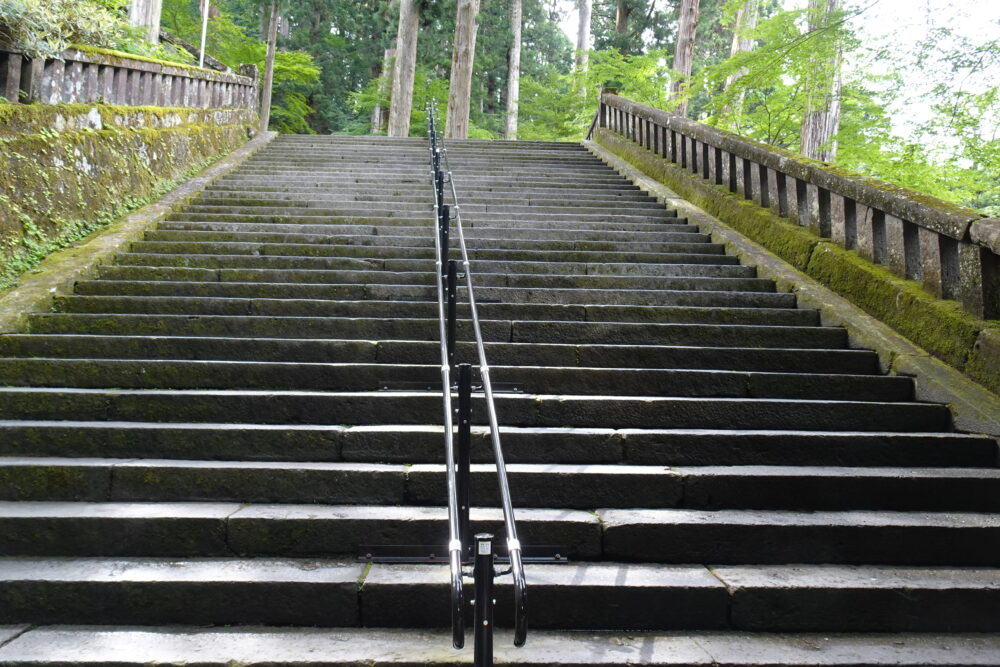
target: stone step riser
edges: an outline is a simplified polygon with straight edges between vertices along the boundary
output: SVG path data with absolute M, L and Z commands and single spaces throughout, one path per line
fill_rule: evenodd
M 616 464 L 666 466 L 744 465 L 991 468 L 996 466 L 996 444 L 988 438 L 956 434 L 887 434 L 796 432 L 679 431 L 500 427 L 507 463 Z M 404 464 L 439 463 L 443 437 L 441 428 L 396 426 L 350 427 L 335 426 L 129 423 L 109 424 L 98 422 L 13 422 L 0 422 L 0 456 L 30 456 L 146 458 L 202 460 L 387 462 Z M 477 427 L 472 430 L 472 460 L 477 463 L 492 463 L 493 456 L 486 428 Z
M 595 514 L 578 510 L 521 509 L 518 513 L 519 536 L 523 544 L 558 545 L 571 560 L 726 565 L 841 564 L 996 567 L 1000 562 L 1000 527 L 973 514 L 940 513 L 828 512 L 645 510 L 664 519 L 657 524 L 621 524 L 622 517 L 634 517 L 641 512 L 627 509 L 601 509 Z M 447 521 L 438 507 L 283 505 L 225 503 L 160 503 L 154 516 L 143 503 L 0 503 L 0 523 L 5 537 L 0 553 L 5 556 L 146 556 L 191 558 L 216 556 L 305 557 L 355 557 L 361 545 L 446 545 Z M 503 534 L 498 511 L 472 508 L 473 530 Z M 895 529 L 892 521 L 879 518 L 899 516 Z M 447 595 L 447 588 L 437 582 L 438 590 Z M 965 525 L 954 522 L 953 516 L 963 518 Z M 757 520 L 742 523 L 749 516 Z
M 0 359 L 0 384 L 13 387 L 37 387 L 68 386 L 87 388 L 211 389 L 377 391 L 390 382 L 410 382 L 431 389 L 439 385 L 440 366 L 422 365 L 341 363 L 309 364 L 294 362 L 75 359 Z M 533 394 L 616 395 L 748 398 L 798 398 L 814 400 L 907 401 L 914 397 L 910 378 L 867 375 L 772 373 L 729 371 L 509 366 L 493 365 L 492 376 L 496 382 L 517 384 L 523 392 Z M 473 355 L 457 361 L 473 362 Z
M 0 621 L 43 624 L 88 623 L 98 612 L 108 623 L 233 625 L 238 624 L 298 625 L 332 627 L 446 627 L 449 593 L 434 580 L 448 575 L 442 567 L 375 565 L 366 574 L 359 565 L 325 561 L 315 563 L 270 561 L 207 560 L 170 563 L 157 560 L 34 560 L 39 573 L 51 572 L 50 579 L 26 577 L 21 564 L 0 562 Z M 762 582 L 730 592 L 702 566 L 646 568 L 583 564 L 532 568 L 528 581 L 532 592 L 532 625 L 540 629 L 827 631 L 990 631 L 1000 619 L 1000 593 L 960 585 L 961 571 L 946 572 L 957 584 L 949 591 L 888 580 L 893 571 L 870 569 L 887 580 L 861 589 L 839 590 L 837 583 L 821 580 L 784 591 L 766 579 L 777 575 L 748 568 L 729 568 L 733 578 L 758 575 Z M 497 579 L 496 625 L 509 628 L 513 614 L 511 587 L 505 577 Z M 850 611 L 859 607 L 874 607 L 862 619 Z M 190 595 L 196 591 L 200 602 L 192 613 Z M 614 585 L 614 574 L 628 578 L 629 584 Z M 772 613 L 762 618 L 754 614 L 766 609 Z M 412 609 L 428 609 L 415 618 Z M 253 603 L 267 598 L 267 606 Z M 900 580 L 910 572 L 902 568 Z
M 289 339 L 206 338 L 119 336 L 52 336 L 33 334 L 0 337 L 0 355 L 10 357 L 37 357 L 91 359 L 255 360 L 276 362 L 434 364 L 440 362 L 440 348 L 436 342 L 336 341 Z M 562 345 L 487 343 L 487 356 L 494 365 L 517 365 L 648 368 L 653 369 L 707 369 L 793 373 L 808 365 L 815 373 L 867 375 L 878 373 L 877 357 L 868 351 L 741 348 L 719 348 L 593 345 Z M 475 356 L 472 342 L 458 342 L 456 352 L 462 359 Z
M 208 212 L 226 208 L 253 212 L 279 210 L 323 210 L 356 209 L 361 205 L 372 210 L 409 211 L 427 212 L 434 203 L 429 195 L 425 197 L 366 198 L 334 196 L 320 198 L 316 197 L 237 197 L 201 196 L 186 210 Z M 467 215 L 485 212 L 516 214 L 570 213 L 575 212 L 587 214 L 617 213 L 658 215 L 666 210 L 660 204 L 639 202 L 610 202 L 599 200 L 565 202 L 556 199 L 528 200 L 505 197 L 466 197 L 462 199 L 461 210 Z
M 35 314 L 29 321 L 31 333 L 66 334 L 208 336 L 245 337 L 434 341 L 439 340 L 438 320 L 426 318 L 400 319 L 245 316 L 206 316 L 196 319 L 183 315 L 75 314 Z M 704 347 L 754 347 L 820 349 L 846 348 L 846 333 L 841 329 L 750 325 L 660 324 L 538 320 L 481 320 L 483 341 L 525 343 L 600 344 L 612 339 L 619 345 L 674 345 Z M 457 327 L 459 338 L 471 340 L 471 327 L 468 320 L 459 320 Z
M 296 256 L 340 256 L 342 246 L 354 246 L 382 248 L 412 248 L 433 251 L 435 238 L 429 228 L 425 234 L 381 236 L 350 234 L 330 237 L 323 242 L 295 243 L 211 240 L 137 241 L 131 244 L 131 252 L 139 253 L 196 255 L 201 254 L 240 254 Z M 711 244 L 711 236 L 688 231 L 688 233 L 662 233 L 663 241 L 650 240 L 628 241 L 620 240 L 514 239 L 498 238 L 499 234 L 469 235 L 466 239 L 468 252 L 494 249 L 505 250 L 558 251 L 591 251 L 669 253 L 699 251 L 699 244 Z
M 433 392 L 379 392 L 367 393 L 181 390 L 79 390 L 0 388 L 0 419 L 58 419 L 67 420 L 152 421 L 167 418 L 175 422 L 249 422 L 273 424 L 425 424 L 441 410 L 441 397 Z M 499 395 L 495 399 L 502 423 L 512 426 L 566 426 L 600 428 L 612 422 L 621 428 L 746 429 L 778 429 L 832 431 L 868 431 L 931 432 L 949 429 L 950 415 L 944 406 L 912 403 L 838 402 L 778 399 L 663 398 L 649 397 Z M 474 396 L 474 415 L 486 415 L 480 397 Z
M 370 221 L 365 224 L 348 221 L 293 223 L 260 222 L 175 220 L 162 222 L 156 229 L 163 230 L 180 230 L 193 229 L 197 230 L 250 231 L 332 234 L 340 233 L 359 228 L 392 230 L 396 228 L 411 229 L 427 229 L 428 221 L 406 218 L 365 218 Z M 466 222 L 464 228 L 470 232 L 477 229 L 518 230 L 550 230 L 570 232 L 581 231 L 647 233 L 696 231 L 697 227 L 690 225 L 681 217 L 655 224 L 633 223 L 573 222 L 556 222 L 541 220 L 528 220 L 510 219 L 485 222 Z
M 664 469 L 656 466 L 512 464 L 508 472 L 515 507 L 588 510 L 631 507 L 706 510 L 791 510 L 814 511 L 870 510 L 950 512 L 1000 510 L 1000 470 L 883 469 L 754 467 L 748 470 L 726 467 Z M 445 506 L 446 475 L 442 464 L 303 463 L 275 462 L 82 460 L 17 458 L 0 460 L 0 473 L 7 482 L 0 492 L 1 501 L 168 502 L 306 503 Z M 492 507 L 498 495 L 494 466 L 476 463 L 471 476 L 471 504 L 476 507 Z

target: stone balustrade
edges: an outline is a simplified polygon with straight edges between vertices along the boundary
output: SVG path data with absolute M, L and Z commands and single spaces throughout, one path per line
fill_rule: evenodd
M 242 108 L 256 111 L 258 103 L 257 67 L 252 65 L 242 65 L 239 74 L 131 57 L 125 54 L 97 49 L 67 49 L 58 58 L 32 59 L 18 52 L 0 47 L 0 96 L 12 103 L 34 103 L 53 104 L 76 103 L 211 109 L 226 108 Z
M 619 134 L 701 178 L 739 194 L 776 214 L 802 225 L 898 275 L 918 281 L 936 297 L 960 301 L 966 310 L 981 318 L 1000 318 L 1000 220 L 988 219 L 979 212 L 862 175 L 856 174 L 625 99 L 607 90 L 602 95 L 595 125 Z

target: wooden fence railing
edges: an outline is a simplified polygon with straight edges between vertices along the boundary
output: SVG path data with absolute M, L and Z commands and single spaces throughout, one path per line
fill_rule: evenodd
M 861 175 L 855 174 L 634 102 L 609 92 L 602 92 L 596 125 L 617 133 L 703 179 L 720 186 L 842 245 L 901 277 L 918 280 L 936 297 L 958 300 L 972 314 L 989 319 L 1000 317 L 1000 220 L 986 218 L 982 213 Z
M 143 60 L 100 51 L 68 49 L 57 58 L 32 59 L 18 52 L 0 47 L 0 95 L 11 103 L 102 103 L 118 105 L 199 108 L 245 108 L 257 111 L 257 66 L 243 66 L 238 74 Z

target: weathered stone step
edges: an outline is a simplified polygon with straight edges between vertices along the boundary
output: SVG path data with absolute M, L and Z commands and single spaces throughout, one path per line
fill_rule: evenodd
M 384 190 L 370 189 L 366 190 L 338 188 L 334 191 L 318 192 L 314 189 L 303 192 L 275 192 L 263 194 L 259 191 L 206 189 L 195 201 L 207 205 L 232 205 L 244 204 L 274 206 L 283 203 L 299 206 L 316 206 L 332 202 L 341 205 L 351 202 L 394 203 L 409 203 L 432 204 L 433 198 L 425 188 L 417 186 L 409 190 L 400 189 L 388 192 Z M 488 190 L 462 192 L 463 201 L 476 205 L 504 204 L 521 206 L 602 207 L 606 210 L 610 207 L 625 206 L 630 209 L 646 209 L 667 210 L 655 198 L 648 195 L 634 194 L 627 196 L 599 196 L 582 191 L 573 194 L 571 199 L 567 199 L 566 191 L 533 193 L 523 191 L 511 192 L 492 193 Z
M 283 268 L 361 270 L 381 269 L 384 261 L 391 259 L 432 259 L 433 248 L 413 248 L 389 246 L 341 246 L 325 246 L 329 252 L 336 252 L 337 256 L 321 257 L 277 255 L 172 255 L 153 253 L 118 253 L 114 261 L 121 266 L 191 266 L 203 268 Z M 564 261 L 592 263 L 602 256 L 607 257 L 610 262 L 623 263 L 633 261 L 645 263 L 697 263 L 697 255 L 708 256 L 708 264 L 722 253 L 722 245 L 704 243 L 700 244 L 677 244 L 677 251 L 670 253 L 655 253 L 573 250 L 547 250 L 468 249 L 470 260 L 528 261 Z M 458 259 L 458 252 L 452 252 L 452 258 Z
M 825 511 L 807 513 L 771 510 L 604 509 L 597 512 L 520 508 L 517 515 L 521 543 L 560 545 L 569 559 L 659 563 L 756 564 L 869 564 L 964 567 L 1000 565 L 1000 517 L 995 514 L 947 512 Z M 0 523 L 5 539 L 0 545 L 0 556 L 145 556 L 172 557 L 219 556 L 354 556 L 359 544 L 411 545 L 446 544 L 447 518 L 440 507 L 215 503 L 35 502 L 0 502 Z M 474 530 L 503 534 L 498 510 L 472 508 Z
M 0 502 L 0 528 L 5 538 L 0 544 L 0 556 L 144 556 L 167 557 L 230 556 L 329 556 L 356 557 L 358 546 L 377 540 L 376 544 L 446 544 L 447 520 L 440 507 L 363 506 L 359 505 L 199 503 L 141 503 L 37 502 Z M 561 545 L 574 558 L 595 558 L 601 554 L 601 531 L 597 516 L 585 511 L 522 508 L 517 513 L 519 537 L 526 543 Z M 473 508 L 470 515 L 477 530 L 502 533 L 502 516 L 498 510 Z
M 93 281 L 81 286 L 76 296 L 60 297 L 57 303 L 63 312 L 88 313 L 189 314 L 369 317 L 437 317 L 435 288 L 424 286 L 360 283 L 352 285 L 298 285 L 289 283 L 155 282 Z M 527 288 L 481 288 L 477 289 L 481 316 L 487 319 L 548 319 L 629 322 L 722 324 L 765 324 L 785 326 L 817 326 L 818 318 L 815 311 L 794 309 L 788 300 L 769 293 L 746 294 L 742 293 L 702 291 L 687 292 L 639 291 L 622 294 L 609 290 L 547 290 L 541 293 Z M 468 317 L 468 307 L 463 304 L 458 310 L 462 317 Z M 542 299 L 551 299 L 555 302 L 546 307 Z M 643 305 L 647 301 L 656 301 L 657 305 Z M 668 305 L 673 301 L 689 305 Z
M 514 506 L 560 509 L 649 508 L 804 510 L 1000 511 L 1000 469 L 761 466 L 664 467 L 615 464 L 509 463 L 508 470 Z M 6 482 L 0 490 L 0 500 L 32 501 L 149 502 L 211 501 L 445 506 L 446 472 L 442 463 L 409 465 L 359 462 L 219 461 L 160 459 L 55 458 L 0 458 L 0 475 Z M 474 506 L 490 507 L 497 496 L 495 465 L 472 464 L 471 501 Z
M 327 229 L 321 234 L 293 231 L 273 230 L 274 224 L 257 230 L 235 228 L 230 230 L 164 229 L 146 232 L 143 239 L 148 242 L 201 242 L 311 244 L 336 243 L 338 239 L 353 238 L 361 236 L 375 237 L 368 242 L 388 243 L 387 238 L 402 239 L 408 237 L 419 240 L 420 245 L 427 243 L 428 227 L 353 226 L 346 228 Z M 585 229 L 577 230 L 499 227 L 471 227 L 463 231 L 467 241 L 483 239 L 503 240 L 556 241 L 560 240 L 641 243 L 661 243 L 675 241 L 710 240 L 708 235 L 700 234 L 694 226 L 677 224 L 655 232 L 645 232 Z
M 433 212 L 429 210 L 425 214 L 415 211 L 365 207 L 334 209 L 291 209 L 277 206 L 271 214 L 258 209 L 245 211 L 231 207 L 213 207 L 220 210 L 201 211 L 198 207 L 187 207 L 180 211 L 167 215 L 164 219 L 168 221 L 189 221 L 252 222 L 301 223 L 307 224 L 344 221 L 376 224 L 382 218 L 405 220 L 411 225 L 430 225 L 433 220 Z M 635 214 L 611 212 L 597 213 L 556 212 L 544 213 L 499 213 L 487 212 L 471 212 L 462 218 L 465 222 L 473 224 L 482 222 L 505 221 L 515 217 L 521 221 L 561 222 L 571 227 L 577 223 L 587 222 L 606 223 L 638 223 L 645 224 L 676 221 L 675 217 L 664 215 L 654 215 L 644 212 Z
M 712 570 L 700 565 L 671 566 L 618 563 L 577 563 L 561 565 L 530 565 L 525 571 L 532 595 L 533 627 L 548 629 L 819 631 L 991 631 L 1000 618 L 998 571 L 990 569 L 929 570 L 893 567 L 729 567 Z M 97 613 L 108 623 L 155 624 L 169 623 L 311 625 L 315 626 L 440 627 L 448 623 L 448 591 L 439 584 L 447 575 L 447 566 L 375 564 L 367 573 L 362 564 L 333 561 L 256 559 L 60 559 L 0 559 L 0 623 L 85 623 Z M 513 616 L 509 577 L 497 579 L 496 623 L 507 628 Z M 196 586 L 200 594 L 196 612 L 190 614 L 190 592 Z M 420 608 L 428 610 L 414 622 L 411 611 Z M 851 613 L 858 604 L 871 611 Z M 264 597 L 268 605 L 253 604 Z
M 186 315 L 93 314 L 33 314 L 30 319 L 30 332 L 51 334 L 154 335 L 349 339 L 438 341 L 437 318 L 366 318 L 239 316 L 208 315 L 196 318 Z M 846 347 L 846 333 L 839 328 L 748 325 L 682 324 L 525 320 L 481 320 L 483 337 L 485 341 L 531 343 L 600 344 L 613 339 L 617 344 L 728 347 L 750 347 L 834 349 Z M 471 334 L 467 320 L 459 320 L 458 335 L 468 341 Z
M 623 322 L 808 325 L 815 323 L 814 311 L 795 311 L 788 294 L 701 290 L 638 290 L 619 292 L 612 287 L 601 289 L 546 289 L 481 287 L 477 290 L 480 316 L 485 319 Z M 429 286 L 358 283 L 364 290 L 359 299 L 342 300 L 295 298 L 295 285 L 276 287 L 269 296 L 266 288 L 244 290 L 246 294 L 263 296 L 257 298 L 232 294 L 217 296 L 187 296 L 174 290 L 163 296 L 132 296 L 115 294 L 107 296 L 79 295 L 59 298 L 56 304 L 65 313 L 108 313 L 301 316 L 310 317 L 390 317 L 431 318 L 437 316 L 435 288 Z M 468 307 L 464 302 L 459 309 L 459 317 L 468 317 Z M 200 284 L 225 286 L 225 282 Z M 299 292 L 308 293 L 304 286 Z
M 397 194 L 407 196 L 416 194 L 422 197 L 427 193 L 427 184 L 422 181 L 383 183 L 381 189 L 377 183 L 351 182 L 342 182 L 333 187 L 328 183 L 320 180 L 297 183 L 270 184 L 228 181 L 223 177 L 204 190 L 205 194 L 252 193 L 257 197 L 261 193 L 279 193 L 324 195 L 328 194 L 357 193 L 389 199 Z M 627 182 L 622 182 L 620 187 L 608 186 L 595 188 L 575 186 L 571 183 L 546 183 L 518 185 L 505 185 L 482 182 L 474 184 L 463 184 L 460 197 L 471 200 L 483 195 L 530 197 L 534 196 L 559 200 L 578 197 L 606 202 L 610 205 L 625 201 L 651 201 L 655 199 L 645 191 Z
M 371 392 L 318 392 L 314 391 L 67 389 L 54 388 L 0 387 L 0 419 L 36 420 L 40 419 L 129 421 L 220 422 L 343 424 L 424 424 L 441 409 L 440 392 L 391 391 Z M 935 404 L 731 398 L 703 398 L 502 394 L 495 396 L 501 422 L 509 426 L 606 427 L 610 422 L 621 428 L 748 429 L 929 432 L 950 430 L 950 415 L 946 407 Z M 474 395 L 474 417 L 485 414 L 479 395 Z
M 932 565 L 953 566 L 1000 565 L 998 553 L 986 553 L 983 549 L 1000 547 L 1000 514 L 946 512 L 834 511 L 796 512 L 772 510 L 748 510 L 608 509 L 598 511 L 602 525 L 604 558 L 630 561 L 674 563 L 707 562 L 718 564 L 784 564 L 788 563 Z
M 434 238 L 433 234 L 372 236 L 357 234 L 333 235 L 320 243 L 309 242 L 299 243 L 200 240 L 156 241 L 137 241 L 132 243 L 130 251 L 140 253 L 185 254 L 250 254 L 296 256 L 343 256 L 343 246 L 356 247 L 434 249 Z M 663 233 L 664 240 L 624 241 L 619 239 L 601 240 L 537 239 L 507 239 L 494 236 L 478 235 L 466 237 L 469 252 L 488 249 L 512 249 L 569 251 L 601 251 L 624 252 L 635 251 L 657 253 L 696 252 L 700 249 L 694 244 L 707 244 L 711 242 L 710 236 L 694 232 Z
M 375 232 L 376 228 L 390 231 L 394 228 L 404 228 L 408 230 L 427 230 L 432 223 L 426 218 L 368 218 L 366 224 L 351 220 L 326 222 L 322 220 L 306 223 L 252 222 L 231 221 L 213 222 L 207 221 L 173 220 L 161 222 L 158 226 L 158 230 L 249 231 L 280 232 L 321 234 L 325 235 L 349 232 L 353 230 Z M 575 222 L 539 220 L 522 220 L 518 218 L 512 218 L 485 222 L 464 221 L 464 228 L 470 232 L 475 229 L 519 230 L 525 229 L 551 230 L 568 232 L 587 231 L 633 232 L 637 233 L 652 232 L 692 231 L 698 227 L 687 223 L 686 218 L 678 218 L 650 224 L 621 222 Z
M 239 175 L 227 177 L 227 182 L 250 181 L 293 181 L 320 178 L 332 181 L 376 182 L 379 177 L 386 181 L 398 181 L 405 178 L 413 182 L 426 182 L 430 188 L 431 179 L 429 168 L 424 166 L 381 168 L 371 164 L 368 169 L 349 170 L 321 169 L 265 168 L 241 169 Z M 463 177 L 461 182 L 476 183 L 490 181 L 507 185 L 535 184 L 570 180 L 577 185 L 606 185 L 619 186 L 622 179 L 607 175 L 607 171 L 598 169 L 586 171 L 574 169 L 556 172 L 545 169 L 518 168 L 514 169 L 497 168 L 492 170 L 486 170 L 474 177 Z
M 382 341 L 360 340 L 284 339 L 120 335 L 115 336 L 15 334 L 0 336 L 0 355 L 11 357 L 45 357 L 135 359 L 247 360 L 328 363 L 403 363 L 434 364 L 440 362 L 440 347 L 436 341 Z M 878 372 L 877 357 L 870 351 L 847 349 L 786 349 L 665 346 L 581 345 L 512 343 L 486 343 L 487 358 L 497 365 L 542 365 L 599 367 L 711 369 L 777 372 L 800 372 L 807 367 L 811 373 L 874 374 Z M 474 358 L 474 343 L 462 341 L 455 347 L 460 358 Z
M 45 388 L 49 386 L 199 389 L 273 389 L 294 390 L 377 391 L 394 382 L 425 383 L 429 388 L 438 385 L 440 365 L 282 362 L 149 359 L 125 360 L 103 359 L 62 359 L 47 357 L 26 359 L 0 358 L 0 385 Z M 526 393 L 539 394 L 602 395 L 612 393 L 622 396 L 696 396 L 742 398 L 796 398 L 865 401 L 907 401 L 913 398 L 912 379 L 899 376 L 789 373 L 766 373 L 724 370 L 662 369 L 492 365 L 495 381 L 515 383 Z
M 508 463 L 539 463 L 618 464 L 673 466 L 738 465 L 776 465 L 995 468 L 997 443 L 986 437 L 955 433 L 897 433 L 636 429 L 500 426 L 505 456 Z M 257 424 L 7 420 L 0 423 L 0 454 L 8 456 L 131 457 L 201 460 L 338 461 L 416 463 L 439 463 L 444 430 L 438 426 L 402 425 L 347 426 L 300 424 L 275 425 Z M 489 463 L 494 461 L 486 427 L 473 426 L 472 431 L 472 454 L 474 462 Z
M 370 628 L 331 629 L 264 627 L 193 627 L 43 626 L 30 628 L 25 625 L 10 628 L 10 641 L 0 648 L 0 660 L 11 667 L 90 666 L 113 664 L 123 667 L 142 667 L 153 664 L 197 664 L 204 667 L 230 667 L 234 664 L 252 664 L 263 656 L 273 667 L 355 667 L 359 664 L 441 667 L 472 658 L 469 638 L 464 653 L 450 651 L 451 630 L 388 629 Z M 856 667 L 860 664 L 922 667 L 931 664 L 941 667 L 993 666 L 1000 647 L 1000 636 L 993 634 L 846 634 L 842 633 L 788 634 L 733 632 L 673 632 L 665 634 L 641 633 L 532 631 L 526 647 L 513 647 L 510 632 L 500 629 L 494 644 L 498 663 L 515 667 L 537 667 L 590 665 L 613 667 L 641 664 L 659 667 L 719 666 L 724 667 Z

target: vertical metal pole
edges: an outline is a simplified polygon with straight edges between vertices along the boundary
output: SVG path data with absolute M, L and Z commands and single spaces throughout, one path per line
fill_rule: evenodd
M 441 257 L 442 261 L 447 261 L 449 253 L 450 210 L 449 205 L 442 205 L 439 209 L 439 230 L 441 242 Z M 442 265 L 442 273 L 441 280 L 447 280 L 447 267 Z
M 470 364 L 465 363 L 458 365 L 458 431 L 457 466 L 458 470 L 457 487 L 457 496 L 459 507 L 460 536 L 463 544 L 472 547 L 470 517 L 471 459 L 472 368 Z
M 455 260 L 448 260 L 447 277 L 447 327 L 446 331 L 447 337 L 447 349 L 449 365 L 454 372 L 455 366 L 455 357 L 457 334 L 457 266 L 458 262 Z
M 493 667 L 493 609 L 494 605 L 493 592 L 494 565 L 492 544 L 493 534 L 481 533 L 475 536 L 476 551 L 474 568 L 475 598 L 474 629 L 475 633 L 474 654 L 474 663 L 476 667 Z
M 444 174 L 438 169 L 435 173 L 435 182 L 437 202 L 439 206 L 444 205 Z

